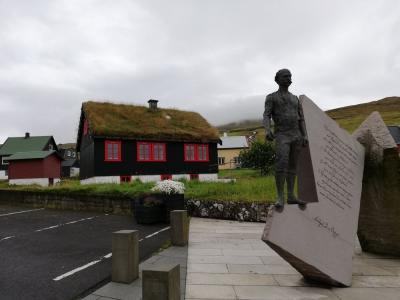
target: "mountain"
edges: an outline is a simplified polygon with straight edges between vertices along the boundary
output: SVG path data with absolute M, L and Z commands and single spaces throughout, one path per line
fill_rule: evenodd
M 376 101 L 338 108 L 326 111 L 327 114 L 333 119 L 343 128 L 352 133 L 366 118 L 370 114 L 374 111 L 378 111 L 387 125 L 400 125 L 400 97 L 397 97 L 387 97 Z M 250 135 L 252 132 L 257 131 L 257 137 L 264 139 L 264 129 L 262 125 L 262 119 L 257 120 L 246 120 L 223 125 L 216 127 L 219 129 L 220 133 L 227 132 L 231 135 Z

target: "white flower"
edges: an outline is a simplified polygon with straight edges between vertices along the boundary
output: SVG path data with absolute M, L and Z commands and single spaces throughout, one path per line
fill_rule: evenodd
M 156 184 L 152 189 L 152 191 L 157 192 L 168 194 L 183 194 L 185 190 L 185 188 L 184 183 L 171 180 L 164 180 L 156 183 Z

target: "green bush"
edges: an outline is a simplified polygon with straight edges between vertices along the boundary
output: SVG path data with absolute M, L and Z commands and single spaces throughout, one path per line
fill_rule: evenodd
M 256 141 L 252 143 L 250 148 L 246 150 L 242 150 L 239 155 L 239 158 L 242 164 L 242 167 L 247 168 L 253 168 L 261 170 L 261 175 L 269 175 L 273 173 L 273 167 L 275 159 L 275 152 L 274 145 L 269 142 L 264 142 Z

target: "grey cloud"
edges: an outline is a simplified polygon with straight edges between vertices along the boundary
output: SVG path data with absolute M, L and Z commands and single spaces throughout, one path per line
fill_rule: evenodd
M 88 99 L 103 99 L 144 105 L 149 98 L 160 99 L 160 106 L 199 111 L 214 125 L 261 116 L 265 95 L 277 89 L 273 79 L 275 72 L 282 67 L 291 68 L 293 75 L 292 93 L 306 94 L 322 108 L 327 109 L 400 94 L 397 80 L 400 76 L 400 42 L 397 36 L 400 23 L 398 16 L 400 5 L 399 1 L 321 1 L 317 0 L 295 1 L 210 1 L 162 1 L 146 0 L 136 1 L 122 0 L 114 2 L 104 0 L 24 1 L 0 0 L 0 124 L 0 143 L 8 136 L 21 134 L 30 128 L 33 134 L 54 134 L 58 142 L 74 141 L 81 103 Z

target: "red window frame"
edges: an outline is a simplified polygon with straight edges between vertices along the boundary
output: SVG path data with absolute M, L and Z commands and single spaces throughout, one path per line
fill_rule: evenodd
M 166 143 L 154 142 L 137 142 L 137 161 L 140 162 L 165 162 L 167 161 L 166 148 Z M 140 146 L 142 145 L 147 145 L 150 147 L 149 150 L 149 159 L 143 158 L 143 160 L 140 156 Z M 160 159 L 160 154 L 158 158 L 155 157 L 155 147 L 157 146 L 161 146 L 162 150 L 162 156 Z
M 122 161 L 121 154 L 121 141 L 111 140 L 105 140 L 104 144 L 105 146 L 105 154 L 104 161 L 109 162 L 120 162 Z M 111 158 L 110 159 L 108 153 L 109 155 L 108 146 L 111 145 L 113 150 L 113 145 L 118 145 L 117 152 L 117 156 L 115 159 L 112 154 Z
M 199 174 L 190 174 L 190 180 L 199 180 Z
M 184 144 L 184 161 L 187 162 L 208 162 L 209 160 L 209 149 L 208 144 Z M 193 146 L 194 148 L 194 158 L 192 159 L 187 159 L 187 153 L 188 149 L 186 149 L 190 146 Z M 205 147 L 205 159 L 200 159 L 199 154 L 201 148 Z
M 132 179 L 133 178 L 129 175 L 121 175 L 120 178 L 120 182 L 123 183 L 130 183 Z
M 160 177 L 161 181 L 166 180 L 172 180 L 172 175 L 170 174 L 164 174 L 160 175 Z

